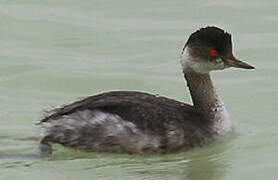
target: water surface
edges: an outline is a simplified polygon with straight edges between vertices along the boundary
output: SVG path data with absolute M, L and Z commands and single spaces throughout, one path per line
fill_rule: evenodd
M 265 1 L 254 0 L 238 1 L 202 1 L 198 0 L 185 2 L 180 0 L 162 1 L 96 0 L 92 1 L 62 0 L 43 0 L 15 1 L 1 0 L 0 5 L 0 163 L 0 179 L 60 179 L 187 179 L 191 180 L 202 179 L 222 180 L 249 179 L 257 180 L 266 179 L 277 179 L 278 157 L 278 123 L 277 119 L 278 69 L 278 17 L 277 12 L 278 2 L 273 0 Z M 137 90 L 159 94 L 183 101 L 190 102 L 189 92 L 186 88 L 179 64 L 179 56 L 185 41 L 190 33 L 207 24 L 220 26 L 233 34 L 235 56 L 257 67 L 254 71 L 232 69 L 213 73 L 212 75 L 218 90 L 224 100 L 234 124 L 234 132 L 219 141 L 202 148 L 197 148 L 187 152 L 164 155 L 134 155 L 78 152 L 56 145 L 54 155 L 49 159 L 41 159 L 37 158 L 40 129 L 34 125 L 43 115 L 44 110 L 48 110 L 55 106 L 72 102 L 78 98 L 110 90 Z

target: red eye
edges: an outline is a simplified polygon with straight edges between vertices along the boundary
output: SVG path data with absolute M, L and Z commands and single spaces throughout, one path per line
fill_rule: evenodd
M 213 50 L 210 51 L 210 55 L 214 57 L 218 56 L 218 51 L 217 51 L 213 49 Z

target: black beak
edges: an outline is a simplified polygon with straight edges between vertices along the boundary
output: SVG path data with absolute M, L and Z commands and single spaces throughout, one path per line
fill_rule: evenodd
M 232 55 L 231 56 L 223 58 L 223 60 L 229 67 L 233 67 L 247 69 L 254 69 L 256 68 L 248 64 L 237 59 Z

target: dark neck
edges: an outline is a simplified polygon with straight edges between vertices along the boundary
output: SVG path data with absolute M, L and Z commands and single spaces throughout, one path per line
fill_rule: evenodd
M 193 103 L 196 110 L 202 113 L 204 113 L 208 115 L 213 115 L 216 110 L 217 112 L 217 108 L 221 106 L 222 108 L 222 105 L 224 109 L 224 106 L 220 98 L 217 94 L 214 87 L 211 79 L 209 74 L 203 74 L 192 72 L 186 72 L 185 71 L 184 76 L 187 82 L 187 84 L 189 88 Z

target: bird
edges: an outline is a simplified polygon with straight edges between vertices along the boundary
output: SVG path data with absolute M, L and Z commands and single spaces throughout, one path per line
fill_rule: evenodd
M 232 125 L 227 111 L 222 100 L 216 91 L 210 76 L 210 72 L 216 70 L 223 70 L 231 67 L 247 69 L 254 69 L 254 67 L 244 62 L 239 60 L 233 55 L 231 34 L 216 26 L 207 26 L 197 30 L 190 35 L 182 50 L 180 61 L 183 73 L 192 99 L 193 105 L 191 105 L 168 98 L 143 92 L 131 91 L 112 91 L 90 96 L 81 100 L 72 103 L 49 111 L 39 122 L 43 131 L 39 146 L 41 157 L 49 156 L 53 153 L 52 144 L 58 143 L 64 146 L 89 152 L 101 152 L 124 153 L 138 154 L 147 153 L 171 153 L 181 151 L 186 151 L 213 141 L 231 131 Z

